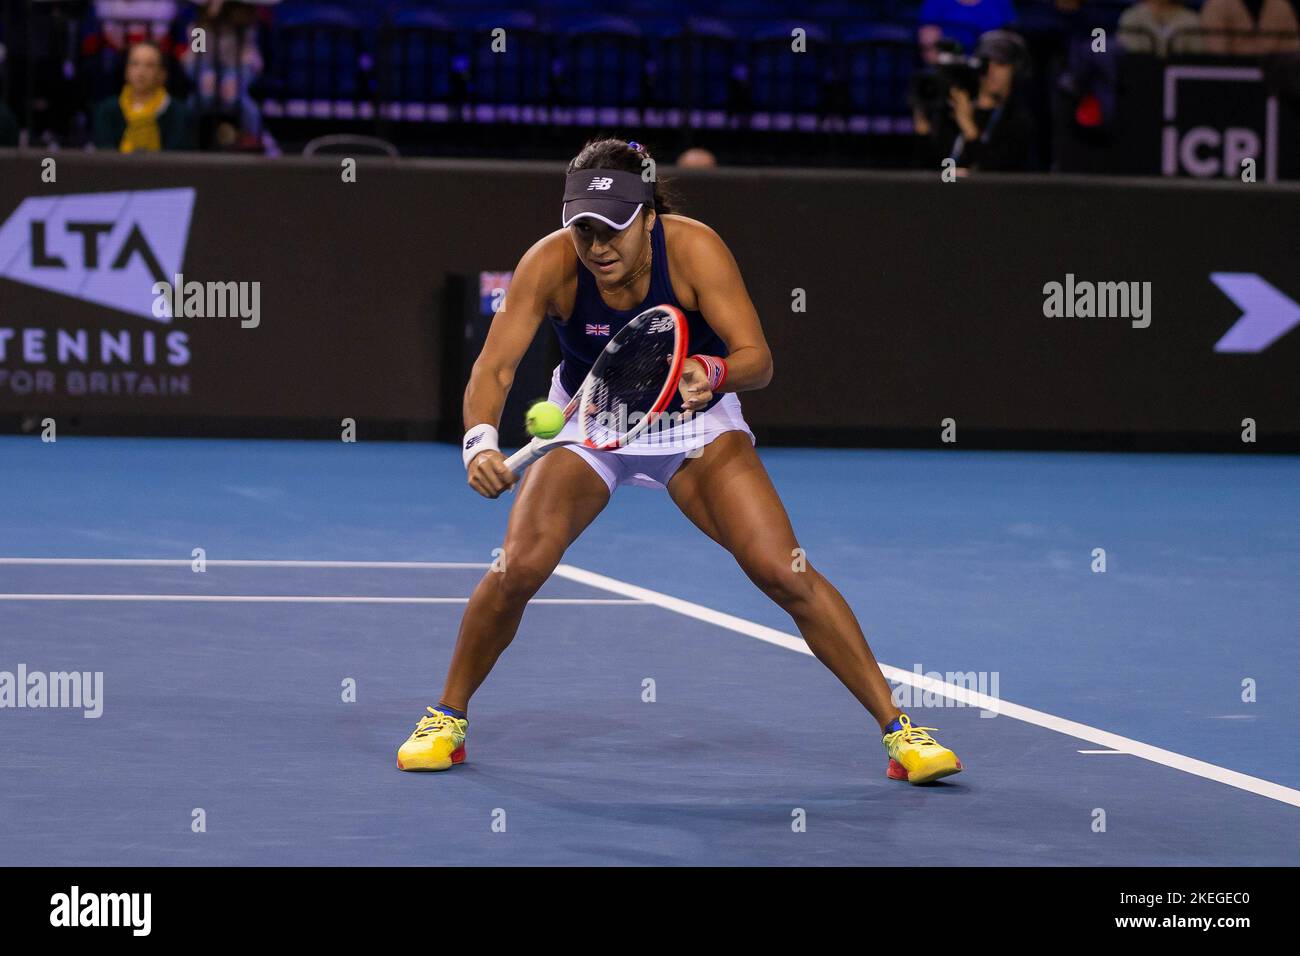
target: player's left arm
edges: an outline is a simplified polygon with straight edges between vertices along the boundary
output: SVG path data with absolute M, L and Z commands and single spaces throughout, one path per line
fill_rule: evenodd
M 682 251 L 683 276 L 696 294 L 696 306 L 708 324 L 727 345 L 726 374 L 717 390 L 722 392 L 756 390 L 768 385 L 773 375 L 773 360 L 755 308 L 749 296 L 735 258 L 718 234 L 708 226 L 693 220 L 684 220 L 681 241 L 674 237 L 675 243 Z M 687 407 L 700 407 L 713 397 L 705 370 L 696 362 L 688 362 L 683 374 L 684 400 Z

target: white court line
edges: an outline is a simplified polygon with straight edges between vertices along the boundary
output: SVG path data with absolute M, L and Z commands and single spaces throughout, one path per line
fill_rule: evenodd
M 1300 808 L 1300 791 L 1231 770 L 1060 717 L 978 693 L 967 688 L 932 679 L 885 664 L 879 664 L 886 678 L 1069 736 Z M 662 608 L 810 656 L 811 652 L 802 639 L 704 606 L 563 563 L 554 571 L 557 576 Z M 268 560 L 224 563 L 252 567 L 338 567 L 439 568 L 487 567 L 491 565 L 430 562 L 301 562 Z M 189 560 L 0 558 L 0 564 L 56 564 L 113 565 L 191 564 Z M 437 601 L 441 599 L 378 599 L 385 600 Z
M 1085 741 L 1300 808 L 1300 791 L 1047 713 L 984 695 L 964 687 L 932 679 L 882 663 L 881 670 L 887 678 Z M 811 656 L 812 652 L 803 640 L 768 627 L 691 602 L 569 565 L 561 564 L 554 573 L 569 580 L 611 592 L 637 598 L 683 615 Z
M 365 596 L 235 595 L 179 594 L 97 594 L 75 593 L 14 593 L 0 595 L 0 601 L 65 601 L 138 602 L 325 603 L 411 604 L 467 604 L 469 597 L 399 597 Z M 575 605 L 640 605 L 648 602 L 634 599 L 534 598 L 528 604 Z
M 359 562 L 294 560 L 239 560 L 203 559 L 206 566 L 232 567 L 355 568 L 402 569 L 485 569 L 491 566 L 487 563 L 439 562 L 363 561 Z M 97 558 L 32 558 L 10 557 L 0 559 L 0 565 L 75 566 L 191 566 L 196 559 L 119 559 Z

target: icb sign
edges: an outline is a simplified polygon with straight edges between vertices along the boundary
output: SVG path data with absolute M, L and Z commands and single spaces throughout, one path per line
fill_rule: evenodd
M 1162 132 L 1162 174 L 1168 176 L 1190 176 L 1198 178 L 1241 178 L 1244 160 L 1253 159 L 1258 180 L 1273 182 L 1277 176 L 1278 99 L 1266 93 L 1261 69 L 1251 67 L 1169 66 L 1164 73 L 1164 126 Z

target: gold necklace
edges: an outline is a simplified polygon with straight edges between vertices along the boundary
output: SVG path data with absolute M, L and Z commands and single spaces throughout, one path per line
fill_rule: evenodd
M 636 272 L 623 283 L 615 289 L 609 290 L 603 289 L 597 281 L 597 287 L 601 294 L 607 296 L 612 296 L 624 290 L 639 278 L 651 266 L 653 255 L 653 247 L 650 246 L 645 264 L 640 267 Z

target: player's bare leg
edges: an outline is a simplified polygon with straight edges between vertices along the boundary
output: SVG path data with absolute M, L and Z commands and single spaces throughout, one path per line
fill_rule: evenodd
M 489 570 L 475 588 L 463 616 L 440 702 L 462 711 L 515 636 L 528 602 L 550 576 L 573 541 L 586 529 L 609 501 L 610 494 L 603 480 L 577 455 L 561 449 L 530 466 L 517 487 L 508 522 L 501 561 L 502 570 Z
M 915 727 L 894 705 L 890 690 L 850 608 L 837 590 L 805 560 L 796 561 L 797 542 L 784 507 L 747 435 L 728 431 L 705 447 L 698 458 L 688 459 L 668 483 L 673 500 L 698 527 L 733 554 L 749 578 L 791 615 L 814 655 L 832 671 L 879 723 L 888 758 L 887 777 L 921 785 L 959 772 L 964 768 L 954 753 L 927 733 L 934 728 Z
M 528 469 L 518 486 L 497 571 L 490 569 L 476 587 L 464 612 L 443 692 L 437 707 L 429 707 L 397 754 L 397 767 L 407 771 L 444 771 L 466 760 L 467 710 L 469 700 L 513 639 L 529 601 L 546 581 L 569 546 L 592 521 L 610 499 L 603 480 L 578 456 L 558 449 Z
M 810 649 L 867 709 L 884 730 L 898 715 L 889 687 L 867 643 L 855 615 L 837 589 L 806 561 L 803 570 L 795 570 L 797 540 L 784 507 L 747 434 L 727 431 L 704 448 L 698 458 L 688 458 L 669 482 L 668 490 L 679 507 L 702 531 L 732 553 L 749 578 L 768 596 L 791 615 Z

